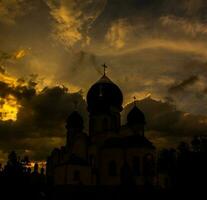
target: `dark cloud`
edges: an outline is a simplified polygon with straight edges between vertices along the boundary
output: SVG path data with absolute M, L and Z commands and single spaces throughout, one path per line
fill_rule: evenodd
M 75 109 L 75 102 L 78 102 L 78 111 L 82 114 L 87 124 L 87 116 L 85 102 L 82 97 L 80 93 L 69 93 L 66 87 L 58 86 L 50 88 L 45 88 L 41 91 L 37 92 L 35 88 L 29 85 L 23 86 L 18 85 L 16 86 L 9 86 L 8 84 L 1 82 L 0 87 L 1 97 L 6 99 L 6 96 L 13 95 L 21 106 L 17 115 L 17 120 L 15 121 L 7 120 L 9 121 L 0 121 L 0 138 L 1 150 L 6 152 L 12 149 L 23 152 L 27 150 L 33 152 L 31 156 L 38 158 L 45 158 L 51 149 L 62 141 L 64 143 L 66 131 L 65 128 L 65 122 L 70 113 Z M 39 151 L 43 146 L 43 150 Z M 56 142 L 52 141 L 56 139 Z
M 206 88 L 203 90 L 204 94 L 207 94 L 207 88 Z
M 147 98 L 136 102 L 138 107 L 143 111 L 146 117 L 147 124 L 146 127 L 146 134 L 151 133 L 154 133 L 146 136 L 151 136 L 153 140 L 159 140 L 160 138 L 165 139 L 165 145 L 168 144 L 174 145 L 186 138 L 190 139 L 191 138 L 196 135 L 207 135 L 207 117 L 200 115 L 194 115 L 190 113 L 183 112 L 178 110 L 174 104 L 167 102 L 158 101 L 151 98 Z M 133 106 L 133 104 L 128 104 L 125 108 L 122 114 L 123 119 L 122 123 L 125 123 L 127 115 Z M 158 147 L 160 145 L 158 142 Z
M 195 84 L 198 80 L 199 82 L 199 77 L 195 75 L 192 76 L 184 80 L 179 83 L 174 85 L 169 88 L 169 93 L 174 94 L 181 92 L 182 92 L 188 87 Z
M 7 60 L 12 58 L 12 55 L 8 53 L 4 52 L 0 52 L 0 61 Z
M 0 66 L 0 72 L 1 74 L 5 74 L 6 71 L 4 67 L 2 66 Z

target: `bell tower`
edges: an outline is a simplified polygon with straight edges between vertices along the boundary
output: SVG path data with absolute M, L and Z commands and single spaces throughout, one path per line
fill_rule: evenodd
M 145 116 L 143 112 L 137 107 L 136 103 L 136 99 L 134 96 L 134 105 L 130 112 L 128 113 L 127 118 L 127 124 L 131 129 L 134 133 L 135 134 L 137 134 L 144 137 L 144 130 L 146 123 Z

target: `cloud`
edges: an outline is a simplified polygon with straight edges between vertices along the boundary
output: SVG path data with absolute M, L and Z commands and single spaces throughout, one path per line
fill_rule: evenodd
M 0 54 L 0 59 L 1 63 L 2 61 L 11 59 L 13 56 L 14 55 L 4 52 L 1 51 Z
M 106 3 L 106 0 L 102 0 L 98 2 L 97 2 L 93 0 L 92 1 L 86 0 L 81 0 L 77 1 L 73 0 L 65 1 L 67 0 L 61 0 L 56 2 L 54 1 L 47 1 L 47 3 L 50 9 L 50 13 L 52 17 L 53 17 L 55 21 L 54 26 L 54 36 L 59 40 L 69 47 L 73 47 L 77 42 L 82 42 L 83 45 L 86 45 L 90 43 L 90 38 L 88 35 L 88 31 L 91 25 L 98 16 L 99 16 L 103 9 Z
M 207 33 L 207 27 L 206 23 L 201 22 L 197 21 L 192 21 L 188 19 L 176 17 L 177 16 L 164 16 L 160 18 L 161 24 L 165 27 L 171 29 L 174 33 L 178 32 L 182 33 L 186 33 L 188 35 L 192 35 L 190 36 L 196 37 L 200 35 L 203 36 L 201 35 L 205 36 Z
M 20 59 L 24 57 L 26 54 L 26 52 L 23 48 L 21 51 L 20 49 L 17 53 L 16 51 L 15 57 L 16 59 Z
M 146 119 L 147 123 L 146 128 L 146 136 L 151 138 L 156 141 L 156 144 L 160 147 L 158 140 L 164 140 L 164 143 L 162 142 L 161 146 L 165 145 L 177 145 L 177 143 L 187 138 L 190 140 L 193 136 L 198 135 L 206 135 L 207 131 L 207 117 L 203 115 L 196 115 L 177 110 L 176 106 L 170 103 L 162 101 L 158 101 L 148 97 L 142 100 L 136 102 L 138 107 L 144 112 Z M 133 103 L 127 105 L 124 110 L 122 114 L 122 123 L 126 123 L 126 118 L 128 113 L 131 109 L 133 107 Z
M 59 144 L 63 145 L 65 140 L 66 135 L 65 122 L 70 113 L 75 109 L 75 102 L 78 102 L 78 110 L 84 118 L 87 124 L 87 115 L 85 102 L 82 97 L 80 93 L 69 93 L 65 87 L 61 86 L 54 87 L 50 88 L 45 88 L 39 92 L 37 92 L 35 86 L 28 83 L 27 85 L 20 85 L 12 86 L 1 82 L 0 87 L 1 97 L 4 102 L 2 102 L 2 107 L 6 102 L 10 95 L 11 95 L 15 98 L 19 106 L 17 114 L 15 121 L 8 120 L 6 121 L 0 120 L 0 139 L 1 149 L 4 153 L 14 149 L 23 154 L 27 151 L 32 152 L 31 156 L 36 159 L 45 158 L 54 147 Z M 44 144 L 47 140 L 47 145 Z M 42 150 L 43 147 L 44 153 Z
M 4 66 L 0 66 L 0 72 L 1 74 L 5 74 L 6 70 L 5 70 Z
M 12 0 L 8 1 L 6 0 L 2 0 L 4 1 L 0 1 L 0 22 L 3 23 L 10 24 L 14 24 L 15 22 L 15 18 L 21 15 L 22 14 L 21 11 L 21 5 L 20 1 L 16 0 Z
M 7 53 L 9 52 L 0 51 L 0 63 L 3 64 L 16 60 L 20 59 L 26 56 L 27 52 L 25 49 L 22 49 L 18 50 L 14 52 L 11 52 Z M 2 68 L 3 70 L 3 67 Z
M 191 76 L 188 78 L 182 81 L 178 84 L 174 85 L 169 88 L 169 91 L 172 95 L 172 93 L 175 94 L 179 92 L 182 92 L 188 87 L 195 84 L 195 83 L 199 81 L 199 77 L 195 75 L 194 75 L 192 76 Z
M 108 31 L 106 35 L 106 42 L 109 42 L 109 45 L 117 49 L 123 48 L 126 44 L 128 42 L 129 34 L 131 31 L 132 27 L 128 24 L 127 25 L 127 21 L 123 19 L 120 19 L 118 20 L 112 24 Z

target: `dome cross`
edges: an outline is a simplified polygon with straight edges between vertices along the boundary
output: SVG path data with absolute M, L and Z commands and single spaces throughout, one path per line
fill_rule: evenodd
M 136 96 L 133 97 L 134 101 L 134 105 L 136 106 Z
M 102 66 L 104 70 L 104 77 L 106 73 L 106 68 L 108 68 L 108 66 L 104 63 Z

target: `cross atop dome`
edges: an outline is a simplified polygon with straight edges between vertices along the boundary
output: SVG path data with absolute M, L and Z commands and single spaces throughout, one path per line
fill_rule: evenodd
M 104 70 L 104 77 L 106 74 L 106 68 L 108 68 L 108 66 L 104 63 L 102 66 Z
M 134 102 L 134 106 L 136 106 L 136 96 L 133 97 Z

